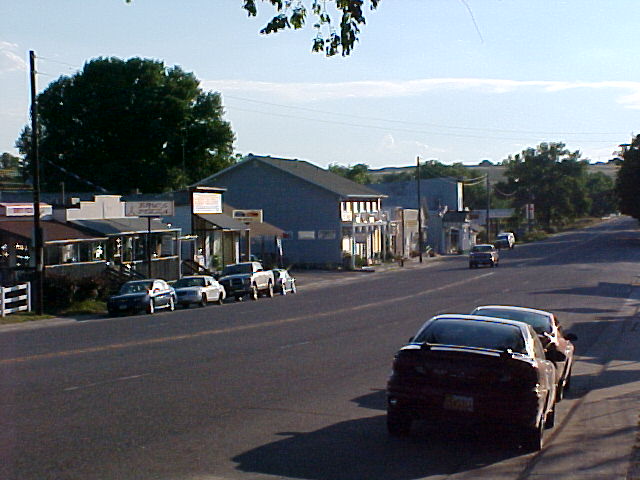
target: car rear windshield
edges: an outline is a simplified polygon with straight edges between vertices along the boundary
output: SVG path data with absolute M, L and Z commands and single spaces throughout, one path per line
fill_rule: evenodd
M 175 282 L 173 286 L 176 288 L 194 287 L 199 286 L 205 286 L 205 282 L 204 278 L 200 277 L 196 278 L 183 278 Z
M 493 349 L 503 351 L 509 349 L 515 352 L 525 353 L 525 343 L 519 328 L 513 325 L 500 324 L 487 321 L 480 321 L 457 319 L 440 319 L 432 322 L 413 340 L 418 343 L 464 346 Z
M 549 317 L 546 315 L 534 312 L 511 310 L 484 308 L 474 311 L 474 315 L 479 315 L 497 318 L 500 318 L 519 321 L 529 324 L 533 327 L 537 334 L 541 334 L 545 332 L 550 333 L 552 331 Z
M 474 252 L 491 252 L 493 249 L 494 248 L 490 245 L 481 245 L 477 246 L 474 246 L 471 251 Z
M 244 264 L 238 264 L 225 266 L 223 270 L 222 275 L 231 275 L 238 274 L 253 273 L 253 267 L 251 263 Z
M 153 282 L 149 281 L 150 282 L 132 282 L 126 283 L 121 287 L 120 292 L 121 294 L 140 293 L 145 293 L 149 291 L 153 287 Z

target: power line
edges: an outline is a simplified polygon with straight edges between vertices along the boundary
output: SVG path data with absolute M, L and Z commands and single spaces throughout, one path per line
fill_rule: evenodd
M 373 129 L 388 131 L 405 132 L 407 133 L 465 138 L 490 139 L 509 140 L 514 141 L 529 142 L 531 138 L 488 135 L 480 135 L 457 133 L 440 132 L 412 129 L 365 124 L 305 117 L 296 115 L 284 114 L 272 112 L 265 112 L 226 105 L 225 108 L 227 109 L 278 117 L 285 118 L 298 119 L 327 124 Z M 611 140 L 586 140 L 574 139 L 573 142 L 584 143 L 592 143 L 611 144 Z
M 414 122 L 377 117 L 364 116 L 324 110 L 289 105 L 278 103 L 262 101 L 232 95 L 228 95 L 221 92 L 224 98 L 228 98 L 252 103 L 270 106 L 274 106 L 296 110 L 353 118 L 367 120 L 371 120 L 408 125 L 413 125 L 464 130 L 484 132 L 514 133 L 519 134 L 565 135 L 618 135 L 620 132 L 557 132 L 537 131 L 502 129 L 497 129 L 478 127 L 468 127 L 422 122 Z

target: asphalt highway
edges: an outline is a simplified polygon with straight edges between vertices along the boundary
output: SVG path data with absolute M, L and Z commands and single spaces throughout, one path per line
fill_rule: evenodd
M 502 252 L 499 268 L 469 269 L 466 256 L 448 257 L 407 268 L 371 273 L 299 273 L 299 294 L 149 315 L 44 323 L 37 326 L 0 327 L 0 478 L 10 480 L 124 479 L 157 480 L 283 479 L 372 480 L 457 479 L 638 479 L 634 449 L 640 405 L 640 286 L 640 232 L 635 221 L 621 216 L 587 229 L 563 234 Z M 465 428 L 418 424 L 408 439 L 388 438 L 385 427 L 385 384 L 395 351 L 432 315 L 449 312 L 469 312 L 479 304 L 515 304 L 556 311 L 565 330 L 578 334 L 572 388 L 557 408 L 556 426 L 546 432 L 545 447 L 537 454 L 526 454 L 518 447 L 518 437 Z

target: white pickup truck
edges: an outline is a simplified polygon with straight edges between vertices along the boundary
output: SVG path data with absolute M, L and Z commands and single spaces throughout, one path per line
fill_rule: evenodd
M 253 300 L 257 300 L 260 294 L 273 298 L 274 290 L 274 276 L 271 270 L 264 270 L 260 262 L 244 262 L 242 263 L 232 264 L 225 266 L 218 281 L 225 289 L 227 297 L 233 297 L 237 300 L 247 296 Z

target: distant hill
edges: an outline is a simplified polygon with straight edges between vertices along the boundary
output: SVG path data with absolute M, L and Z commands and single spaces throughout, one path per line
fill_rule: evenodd
M 505 180 L 504 175 L 505 167 L 498 165 L 483 166 L 475 165 L 465 165 L 465 167 L 474 172 L 474 176 L 482 176 L 488 174 L 491 183 L 496 183 Z M 410 166 L 406 167 L 387 167 L 379 169 L 370 169 L 368 173 L 376 180 L 387 174 L 395 174 L 405 172 L 409 172 L 415 175 L 415 166 Z M 601 172 L 615 180 L 619 166 L 609 163 L 599 163 L 597 164 L 589 164 L 588 169 L 589 173 L 594 173 Z

